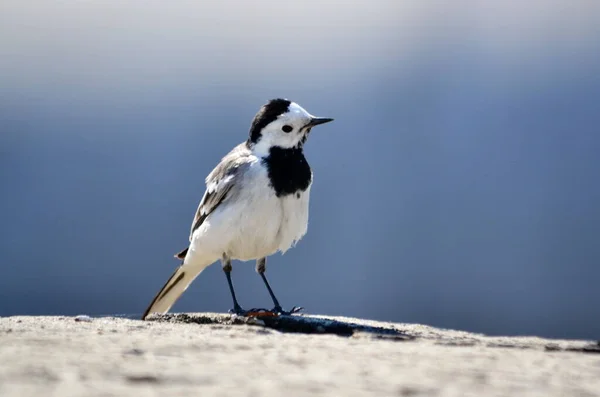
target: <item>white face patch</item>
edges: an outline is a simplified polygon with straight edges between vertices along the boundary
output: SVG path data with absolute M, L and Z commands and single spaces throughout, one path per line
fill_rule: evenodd
M 309 123 L 313 116 L 296 103 L 292 102 L 288 107 L 288 111 L 282 114 L 275 120 L 262 129 L 259 141 L 252 147 L 252 151 L 259 157 L 267 156 L 271 147 L 276 146 L 283 148 L 291 148 L 298 147 L 300 143 L 304 140 L 307 133 L 306 125 Z

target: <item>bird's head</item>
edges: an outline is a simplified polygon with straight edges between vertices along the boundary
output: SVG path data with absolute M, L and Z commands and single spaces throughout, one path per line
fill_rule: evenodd
M 286 99 L 273 99 L 263 105 L 254 118 L 251 125 L 248 143 L 249 147 L 259 155 L 267 155 L 272 147 L 280 147 L 285 149 L 292 148 L 301 148 L 308 136 L 312 127 L 332 121 L 334 119 L 328 118 L 315 117 L 309 113 L 299 105 Z

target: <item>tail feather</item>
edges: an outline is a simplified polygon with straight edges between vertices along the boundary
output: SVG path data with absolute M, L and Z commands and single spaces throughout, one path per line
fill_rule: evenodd
M 187 255 L 189 247 L 187 248 L 186 248 L 180 252 L 174 255 L 174 257 L 179 259 L 184 260 Z
M 145 320 L 150 313 L 167 313 L 170 309 L 205 267 L 201 267 L 200 269 L 189 266 L 181 265 L 175 271 L 158 293 L 153 300 L 142 316 L 142 320 Z

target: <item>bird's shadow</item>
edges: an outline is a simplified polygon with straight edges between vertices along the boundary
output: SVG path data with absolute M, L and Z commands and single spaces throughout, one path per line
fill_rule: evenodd
M 399 340 L 411 340 L 416 338 L 394 328 L 387 328 L 360 324 L 322 317 L 316 317 L 304 315 L 282 315 L 278 316 L 266 315 L 260 315 L 249 317 L 233 316 L 228 314 L 206 313 L 171 313 L 167 314 L 154 314 L 148 317 L 147 321 L 178 323 L 212 324 L 231 325 L 253 325 L 268 328 L 287 333 L 322 334 L 332 334 L 347 337 L 363 334 L 380 339 Z

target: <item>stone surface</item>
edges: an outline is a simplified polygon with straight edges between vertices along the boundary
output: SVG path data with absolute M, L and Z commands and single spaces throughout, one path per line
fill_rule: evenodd
M 80 321 L 75 317 L 0 317 L 0 396 L 171 396 L 188 395 L 211 396 L 358 396 L 362 395 L 407 396 L 600 396 L 600 347 L 597 341 L 552 340 L 533 337 L 488 337 L 483 335 L 412 324 L 395 324 L 337 317 L 303 316 L 247 319 L 212 313 L 157 315 L 146 322 L 124 318 L 106 317 Z

